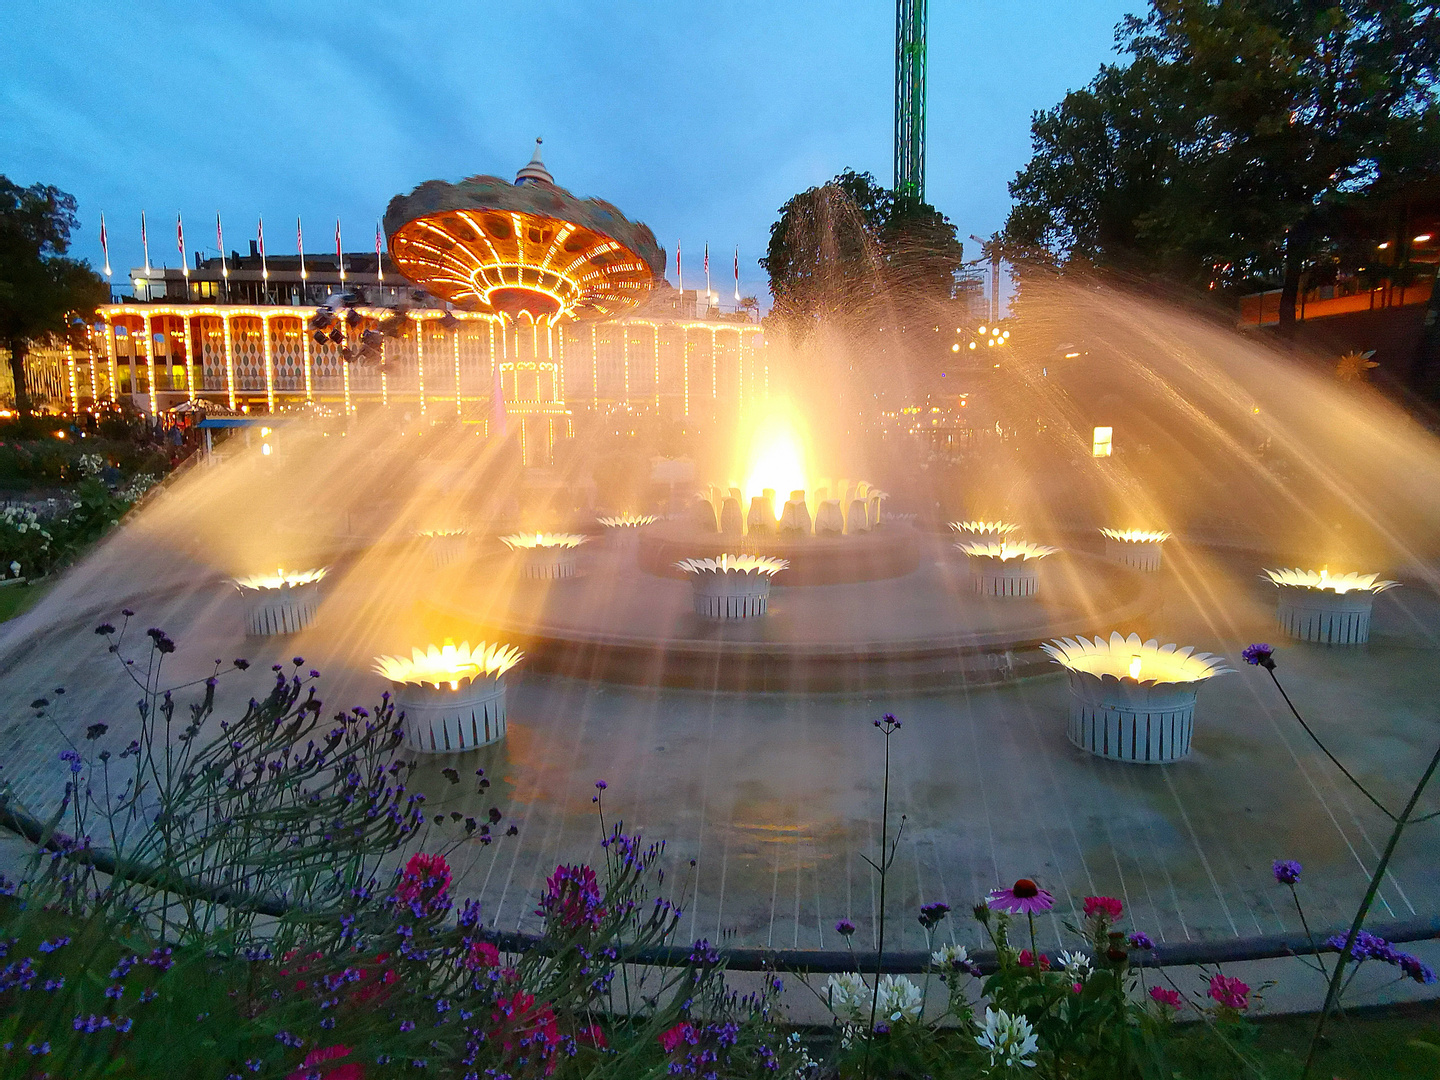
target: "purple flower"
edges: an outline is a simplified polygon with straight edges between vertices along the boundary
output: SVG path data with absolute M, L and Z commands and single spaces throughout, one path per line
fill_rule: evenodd
M 233 662 L 233 666 L 237 669 L 242 671 L 246 670 L 250 666 L 249 661 L 243 658 L 236 658 Z
M 303 665 L 303 657 L 296 656 L 292 658 L 292 662 L 294 666 L 299 667 Z
M 1032 879 L 1018 879 L 1010 889 L 994 889 L 988 894 L 987 903 L 990 908 L 1016 914 L 1030 914 L 1048 910 L 1053 906 L 1054 900 L 1053 895 L 1041 888 Z
M 78 773 L 82 771 L 83 767 L 83 762 L 78 752 L 71 750 L 64 750 L 59 756 L 60 760 L 68 762 L 72 773 Z
M 1149 936 L 1142 932 L 1135 932 L 1129 936 L 1128 941 L 1131 947 L 1140 950 L 1153 950 L 1155 946 L 1153 941 Z
M 1277 883 L 1290 886 L 1295 885 L 1299 880 L 1302 870 L 1301 864 L 1294 860 L 1276 860 L 1273 864 L 1273 873 Z
M 1273 672 L 1275 666 L 1272 647 L 1265 643 L 1256 643 L 1248 646 L 1242 652 L 1242 660 L 1251 665 L 1263 667 Z
M 127 608 L 122 610 L 122 614 L 126 619 L 133 617 L 135 613 L 133 610 Z
M 150 628 L 145 632 L 152 640 L 155 649 L 164 654 L 174 653 L 176 647 L 173 641 L 159 628 Z
M 931 928 L 943 920 L 950 910 L 949 905 L 942 902 L 937 902 L 922 906 L 918 918 L 922 926 L 927 929 Z
M 595 871 L 589 866 L 561 864 L 547 881 L 547 891 L 541 898 L 539 907 L 535 913 L 554 921 L 565 930 L 570 931 L 599 929 L 607 913 L 601 902 L 601 896 Z
M 597 780 L 595 783 L 595 787 L 600 790 L 606 790 L 608 785 L 605 780 Z
M 115 627 L 108 623 L 103 623 L 95 628 L 95 633 L 98 635 L 107 636 L 115 632 Z
M 86 736 L 86 740 L 94 740 L 105 734 L 108 729 L 108 725 L 101 723 L 96 723 L 87 727 Z
M 856 927 L 854 923 L 847 919 L 841 919 L 835 925 L 835 931 L 847 938 L 855 933 Z
M 1398 965 L 1406 976 L 1421 984 L 1426 985 L 1435 983 L 1437 978 L 1434 970 L 1413 955 L 1402 953 L 1397 954 Z

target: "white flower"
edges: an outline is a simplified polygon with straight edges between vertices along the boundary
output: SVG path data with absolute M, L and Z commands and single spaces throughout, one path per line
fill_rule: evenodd
M 920 988 L 903 975 L 894 977 L 887 975 L 880 979 L 878 994 L 878 1013 L 886 1018 L 890 1023 L 919 1020 L 923 1006 L 923 995 Z
M 959 964 L 968 960 L 968 953 L 965 947 L 961 945 L 950 944 L 931 954 L 931 961 L 933 966 L 947 971 Z
M 1092 966 L 1090 958 L 1082 953 L 1062 952 L 1059 957 L 1059 963 L 1061 968 L 1071 975 L 1078 981 L 1084 981 L 1091 972 Z
M 976 1043 L 989 1052 L 991 1067 L 1002 1064 L 1008 1067 L 1021 1066 L 1034 1068 L 1037 1063 L 1029 1058 L 1038 1050 L 1038 1039 L 1027 1019 L 1022 1015 L 1011 1016 L 1004 1011 L 987 1007 L 984 1031 L 976 1037 Z
M 832 1012 L 843 1019 L 857 1021 L 868 1015 L 872 1000 L 871 990 L 860 974 L 851 972 L 833 975 L 827 980 L 827 995 Z

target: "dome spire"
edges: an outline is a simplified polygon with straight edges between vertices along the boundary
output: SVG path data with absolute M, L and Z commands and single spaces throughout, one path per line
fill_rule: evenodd
M 544 183 L 554 185 L 554 179 L 544 164 L 541 155 L 542 138 L 537 137 L 534 153 L 530 162 L 517 173 L 515 182 L 517 186 L 529 183 Z

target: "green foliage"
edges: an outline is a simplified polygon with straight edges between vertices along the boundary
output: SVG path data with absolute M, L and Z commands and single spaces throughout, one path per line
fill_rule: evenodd
M 134 502 L 154 480 L 154 476 L 144 476 L 117 494 L 93 477 L 83 480 L 75 490 L 75 501 L 66 511 L 46 518 L 23 504 L 0 509 L 0 572 L 12 577 L 12 562 L 21 565 L 17 576 L 31 578 L 43 576 L 78 555 L 128 512 Z
M 1004 231 L 1009 255 L 1032 266 L 1093 266 L 1164 275 L 1194 285 L 1236 288 L 1282 278 L 1292 293 L 1301 272 L 1333 268 L 1357 229 L 1369 235 L 1362 216 L 1380 214 L 1399 190 L 1440 176 L 1435 86 L 1440 64 L 1440 13 L 1435 5 L 1407 0 L 1340 0 L 1320 5 L 1298 0 L 1153 0 L 1144 17 L 1127 17 L 1117 31 L 1118 47 L 1130 63 L 1104 67 L 1091 84 L 1033 119 L 1033 158 L 1010 185 L 1016 202 Z
M 891 320 L 898 313 L 903 323 L 906 310 L 954 297 L 957 277 L 963 263 L 963 249 L 949 220 L 931 205 L 882 189 L 870 174 L 847 169 L 825 185 L 808 189 L 785 202 L 771 227 L 767 254 L 759 261 L 768 274 L 774 300 L 773 317 L 802 337 L 821 319 L 861 324 L 871 321 L 882 308 Z
M 108 286 L 84 261 L 67 258 L 71 234 L 78 222 L 74 197 L 52 186 L 37 184 L 24 189 L 0 174 L 0 339 L 10 348 L 17 409 L 22 415 L 30 411 L 23 361 L 31 341 L 50 335 L 68 335 L 72 328 L 72 316 L 92 313 L 97 306 L 109 300 Z

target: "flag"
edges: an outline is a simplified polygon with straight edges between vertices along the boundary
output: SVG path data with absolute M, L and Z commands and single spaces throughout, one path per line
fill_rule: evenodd
M 180 257 L 182 273 L 187 277 L 189 270 L 183 230 L 183 217 L 181 213 L 177 211 L 177 247 Z
M 677 280 L 677 288 L 683 291 L 683 271 L 681 243 L 677 239 L 676 258 Z
M 741 299 L 740 290 L 739 270 L 738 245 L 735 250 L 734 261 L 734 274 L 735 290 L 734 295 L 737 302 Z
M 297 215 L 297 251 L 299 255 L 302 281 L 306 279 L 307 275 L 304 263 L 304 255 L 303 234 L 301 218 Z
M 335 233 L 335 247 L 340 279 L 343 283 L 345 279 L 345 270 L 343 261 L 340 219 L 337 217 Z
M 146 274 L 149 275 L 151 268 L 150 260 L 148 250 L 148 237 L 145 212 L 143 210 L 141 215 L 142 233 L 142 245 L 144 253 L 144 266 Z
M 710 290 L 709 266 L 708 259 L 708 242 L 704 244 L 703 265 L 703 269 L 705 278 L 707 295 Z
M 263 216 L 257 219 L 257 244 L 260 256 L 262 260 L 262 279 L 268 279 L 268 264 L 267 266 L 263 229 Z
M 104 261 L 104 273 L 108 279 L 112 274 L 108 252 L 108 237 L 103 214 L 102 212 L 100 227 L 100 240 Z
M 220 253 L 222 264 L 222 276 L 228 277 L 228 268 L 224 246 L 223 235 L 223 231 L 220 214 L 217 211 L 217 246 Z
M 382 240 L 380 223 L 377 220 L 375 238 L 375 248 L 377 264 L 377 283 L 383 284 Z

